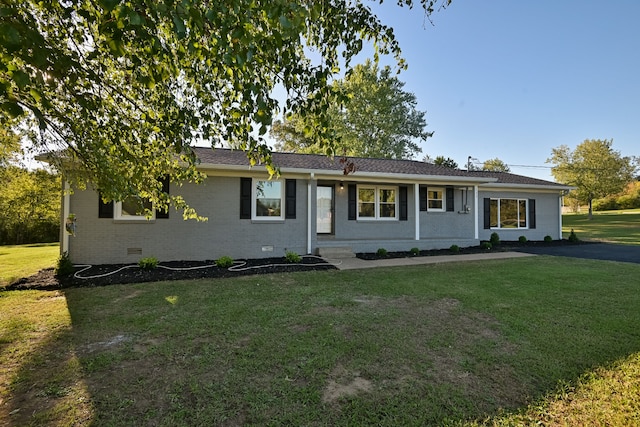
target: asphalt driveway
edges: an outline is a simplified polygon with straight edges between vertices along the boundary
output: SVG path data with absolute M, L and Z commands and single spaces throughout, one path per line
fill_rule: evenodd
M 640 263 L 640 246 L 626 245 L 603 243 L 587 243 L 575 245 L 540 247 L 525 247 L 514 249 L 515 251 L 539 255 L 545 255 L 571 257 L 578 258 L 636 263 Z

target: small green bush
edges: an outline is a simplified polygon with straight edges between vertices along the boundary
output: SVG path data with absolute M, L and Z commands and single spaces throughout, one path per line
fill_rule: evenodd
M 549 243 L 553 241 L 553 239 L 550 235 L 546 235 L 544 238 L 544 242 L 547 243 Z
M 578 242 L 579 240 L 579 239 L 573 229 L 572 228 L 570 234 L 568 238 L 569 242 Z
M 491 250 L 493 246 L 491 242 L 487 241 L 482 241 L 480 245 L 480 248 L 484 250 Z
M 153 257 L 144 257 L 146 258 L 141 258 L 138 263 L 138 265 L 141 269 L 146 270 L 151 270 L 156 268 L 158 264 L 158 262 L 157 258 Z
M 285 258 L 287 262 L 292 263 L 297 263 L 301 262 L 302 259 L 300 255 L 293 251 L 286 251 L 285 254 Z
M 521 243 L 526 243 L 527 241 L 527 240 L 526 236 L 522 235 L 523 236 L 519 236 L 518 241 Z
M 379 248 L 376 253 L 378 257 L 386 257 L 388 253 L 388 251 L 387 250 L 383 248 Z
M 220 268 L 228 268 L 232 266 L 234 262 L 233 258 L 232 258 L 228 256 L 223 256 L 221 257 L 215 261 L 216 266 Z
M 419 248 L 415 247 L 410 249 L 410 253 L 414 256 L 417 256 L 420 252 Z
M 73 263 L 71 261 L 68 252 L 63 252 L 60 256 L 57 261 L 55 269 L 55 276 L 60 277 L 65 277 L 71 275 L 74 271 Z
M 454 244 L 450 246 L 449 250 L 454 253 L 458 253 L 460 251 L 460 247 L 458 245 Z
M 490 242 L 492 246 L 496 246 L 500 244 L 500 238 L 497 232 L 493 232 L 490 237 L 489 243 Z

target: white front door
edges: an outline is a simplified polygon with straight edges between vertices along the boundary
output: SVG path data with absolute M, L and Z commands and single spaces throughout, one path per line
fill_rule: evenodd
M 317 213 L 316 226 L 318 234 L 333 234 L 333 187 L 329 186 L 317 186 L 317 198 L 316 211 Z

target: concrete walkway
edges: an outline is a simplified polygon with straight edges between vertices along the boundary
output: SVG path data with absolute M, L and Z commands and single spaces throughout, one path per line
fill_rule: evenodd
M 435 264 L 453 262 L 472 261 L 476 261 L 496 259 L 506 259 L 535 256 L 532 254 L 517 252 L 493 252 L 489 253 L 433 256 L 422 256 L 402 258 L 397 258 L 373 260 L 364 260 L 357 258 L 325 259 L 340 270 L 347 270 L 362 269 L 378 267 L 388 267 L 414 265 Z

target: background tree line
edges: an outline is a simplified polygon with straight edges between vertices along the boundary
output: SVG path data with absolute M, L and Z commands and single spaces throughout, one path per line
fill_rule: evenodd
M 637 180 L 638 158 L 634 156 L 622 156 L 620 152 L 613 150 L 613 140 L 586 139 L 572 151 L 566 144 L 552 150 L 552 156 L 546 161 L 553 165 L 551 171 L 555 179 L 559 182 L 577 187 L 567 195 L 568 202 L 576 208 L 587 203 L 590 218 L 593 210 L 618 209 L 624 209 L 640 207 L 640 193 Z
M 0 244 L 17 244 L 51 242 L 58 241 L 60 225 L 60 177 L 56 174 L 44 169 L 29 170 L 22 165 L 22 151 L 20 145 L 20 136 L 4 128 L 0 128 L 0 138 L 3 142 L 0 147 Z

